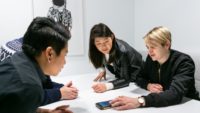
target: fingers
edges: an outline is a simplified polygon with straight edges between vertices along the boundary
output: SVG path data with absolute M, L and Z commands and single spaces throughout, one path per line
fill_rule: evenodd
M 163 89 L 162 85 L 158 84 L 156 84 L 155 87 L 161 91 L 162 89 L 163 91 Z
M 37 107 L 36 113 L 50 113 L 51 110 L 50 109 L 38 108 Z
M 50 112 L 48 113 L 74 113 L 68 109 L 66 109 L 70 106 L 68 105 L 61 105 L 63 106 L 59 106 Z
M 73 92 L 77 93 L 78 91 L 78 89 L 77 88 L 72 86 L 72 81 L 71 81 L 65 85 L 67 87 L 73 91 Z
M 64 109 L 66 110 L 62 113 L 73 113 L 73 112 L 67 109 Z
M 73 99 L 77 98 L 78 94 L 78 90 L 76 88 L 71 88 L 70 90 L 72 91 L 69 92 L 68 99 Z
M 102 78 L 100 74 L 93 80 L 96 81 L 97 81 L 101 79 Z
M 118 97 L 110 101 L 110 104 L 114 105 L 112 106 L 117 106 L 120 101 L 121 101 L 124 96 L 118 96 Z
M 74 113 L 66 108 L 70 107 L 68 106 L 70 105 L 62 105 L 60 106 L 59 106 L 54 109 L 53 110 L 49 109 L 38 108 L 36 112 L 39 113 Z
M 92 86 L 93 90 L 97 93 L 102 93 L 106 91 L 106 87 L 104 83 L 97 83 Z
M 72 81 L 70 81 L 70 82 L 65 85 L 65 86 L 70 87 L 72 86 Z
M 98 76 L 93 80 L 96 81 L 101 81 L 103 77 L 106 81 L 106 78 L 105 71 L 102 72 L 100 72 Z
M 69 99 L 69 100 L 77 98 L 78 94 L 78 89 L 74 87 L 68 87 L 64 86 L 60 88 L 61 94 L 61 99 Z
M 127 109 L 126 104 L 125 102 L 124 104 L 123 97 L 124 96 L 120 96 L 116 98 L 111 101 L 110 103 L 113 108 L 117 110 L 123 110 Z
M 137 98 L 133 98 L 124 96 L 120 96 L 116 98 L 111 101 L 110 103 L 113 108 L 117 110 L 122 110 L 133 109 L 139 107 L 140 103 L 139 105 L 138 100 Z
M 128 109 L 126 105 L 126 104 L 122 105 L 119 106 L 113 108 L 115 109 L 118 110 L 127 110 Z
M 69 100 L 76 99 L 78 95 L 77 93 L 72 93 L 68 94 L 68 95 L 65 99 Z
M 62 105 L 57 107 L 56 106 L 55 110 L 61 109 L 65 109 L 69 107 L 69 105 Z
M 149 83 L 147 87 L 147 88 L 150 92 L 159 93 L 163 91 L 163 89 L 162 85 L 153 83 L 154 84 L 150 83 Z

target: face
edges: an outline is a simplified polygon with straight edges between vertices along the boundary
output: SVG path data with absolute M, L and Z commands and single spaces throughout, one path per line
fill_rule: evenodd
M 168 55 L 169 47 L 167 45 L 163 46 L 159 43 L 155 41 L 149 41 L 151 42 L 146 42 L 146 48 L 147 46 L 149 56 L 151 57 L 153 61 L 158 61 L 159 62 L 166 61 L 166 57 L 167 59 L 166 55 Z
M 101 53 L 105 54 L 109 54 L 111 49 L 112 49 L 112 39 L 114 38 L 110 37 L 99 37 L 95 38 L 94 42 L 96 47 Z
M 60 54 L 58 57 L 55 53 L 54 51 L 54 53 L 51 60 L 49 66 L 49 70 L 48 68 L 50 75 L 55 75 L 59 74 L 59 73 L 62 69 L 66 63 L 66 59 L 65 58 L 68 52 L 68 48 L 66 47 L 62 49 Z

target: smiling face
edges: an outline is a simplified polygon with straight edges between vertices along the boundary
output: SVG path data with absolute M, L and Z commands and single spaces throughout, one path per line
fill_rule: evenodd
M 171 43 L 171 34 L 169 30 L 168 29 L 168 28 L 161 26 L 154 28 L 145 35 L 144 39 L 146 46 L 147 47 L 149 56 L 151 57 L 153 61 L 157 61 L 161 64 L 165 62 L 168 58 L 170 53 Z
M 96 37 L 94 41 L 96 47 L 101 53 L 105 54 L 109 54 L 111 49 L 112 49 L 112 40 L 114 40 L 110 37 Z
M 151 40 L 152 41 L 145 41 L 147 49 L 148 49 L 148 53 L 150 57 L 151 57 L 153 61 L 157 61 L 161 63 L 167 60 L 167 56 L 169 52 L 169 45 L 168 44 L 164 45 L 162 45 L 159 43 L 155 41 Z

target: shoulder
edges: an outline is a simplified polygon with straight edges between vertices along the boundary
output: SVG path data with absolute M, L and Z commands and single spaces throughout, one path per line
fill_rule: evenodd
M 118 39 L 116 39 L 116 44 L 118 48 L 121 52 L 128 52 L 134 50 L 134 51 L 136 50 L 132 47 L 126 42 L 122 40 Z
M 135 58 L 143 60 L 142 59 L 142 55 L 136 50 L 132 47 L 126 42 L 122 40 L 116 39 L 116 41 L 118 48 L 117 50 L 119 55 L 123 55 L 127 57 L 132 59 L 132 58 L 136 59 Z
M 22 52 L 18 52 L 14 54 L 12 58 L 11 56 L 11 61 L 14 69 L 15 69 L 17 73 L 19 73 L 20 80 L 24 83 L 37 84 L 41 86 L 42 86 L 41 81 L 41 79 L 44 79 L 40 76 L 44 76 L 44 75 L 40 68 L 35 61 L 32 60 Z
M 175 50 L 172 49 L 170 53 L 171 60 L 176 61 L 189 61 L 193 62 L 193 60 L 190 55 L 187 54 L 179 51 Z
M 194 71 L 195 69 L 195 65 L 193 60 L 188 54 L 184 53 L 174 50 L 172 50 L 171 53 L 169 62 L 171 63 L 169 64 L 172 64 L 174 68 L 175 69 L 179 68 L 180 69 L 187 69 L 189 71 Z
M 1 82 L 1 87 L 5 87 L 2 89 L 12 88 L 11 91 L 14 88 L 18 89 L 23 90 L 29 85 L 29 86 L 33 86 L 36 87 L 34 86 L 42 87 L 41 83 L 37 81 L 34 79 L 38 77 L 30 70 L 31 69 L 25 68 L 25 66 L 22 66 L 25 64 L 26 66 L 27 67 L 34 68 L 29 66 L 31 65 L 26 65 L 26 63 L 23 64 L 24 63 L 17 63 L 17 65 L 15 64 L 16 60 L 11 59 L 13 58 L 9 58 L 4 61 L 5 62 L 0 63 L 1 68 L 0 69 L 0 79 L 4 80 L 4 82 Z M 11 87 L 6 87 L 9 86 Z

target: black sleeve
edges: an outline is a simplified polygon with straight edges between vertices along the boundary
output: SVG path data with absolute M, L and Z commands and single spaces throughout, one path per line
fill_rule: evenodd
M 195 68 L 194 63 L 190 58 L 188 59 L 182 59 L 182 60 L 177 62 L 175 66 L 176 67 L 177 67 L 175 71 L 176 71 L 174 75 L 173 76 L 172 81 L 168 90 L 163 91 L 165 92 L 159 93 L 152 93 L 146 96 L 144 96 L 146 103 L 147 108 L 149 106 L 159 107 L 172 105 L 177 104 L 181 102 L 183 97 L 184 96 L 188 93 L 189 93 L 191 87 L 194 86 L 194 74 Z M 181 59 L 180 57 L 179 59 Z
M 0 112 L 12 113 L 30 113 L 35 112 L 37 108 L 41 105 L 43 98 L 42 94 L 43 92 L 41 88 L 37 85 L 24 84 L 24 86 L 18 87 L 14 89 L 8 91 L 7 93 L 8 94 L 4 96 L 3 99 L 0 104 L 1 106 Z
M 48 75 L 47 77 L 46 82 L 47 83 L 43 84 L 44 90 L 44 99 L 42 105 L 44 105 L 52 103 L 60 100 L 61 96 L 60 88 L 65 85 L 55 82 L 54 83 Z
M 120 71 L 116 71 L 116 75 L 118 75 L 118 79 L 114 81 L 112 81 L 113 85 L 114 85 L 114 89 L 115 89 L 128 86 L 130 82 L 134 82 L 136 81 L 136 77 L 140 74 L 141 74 L 141 72 L 143 64 L 142 56 L 137 52 L 131 48 L 130 50 L 122 54 L 121 57 L 118 62 L 119 62 L 120 66 L 119 64 L 115 69 Z
M 145 61 L 142 69 L 141 74 L 138 75 L 136 79 L 136 84 L 140 87 L 144 89 L 147 89 L 147 85 L 149 82 L 148 74 L 149 70 L 149 68 L 150 68 L 152 67 L 148 65 L 152 65 L 150 63 L 150 58 L 151 57 L 147 56 L 146 61 Z
M 130 81 L 129 81 L 125 79 L 121 78 L 122 79 L 117 79 L 113 81 L 110 82 L 113 83 L 114 89 L 117 89 L 122 88 L 128 86 L 129 86 Z

